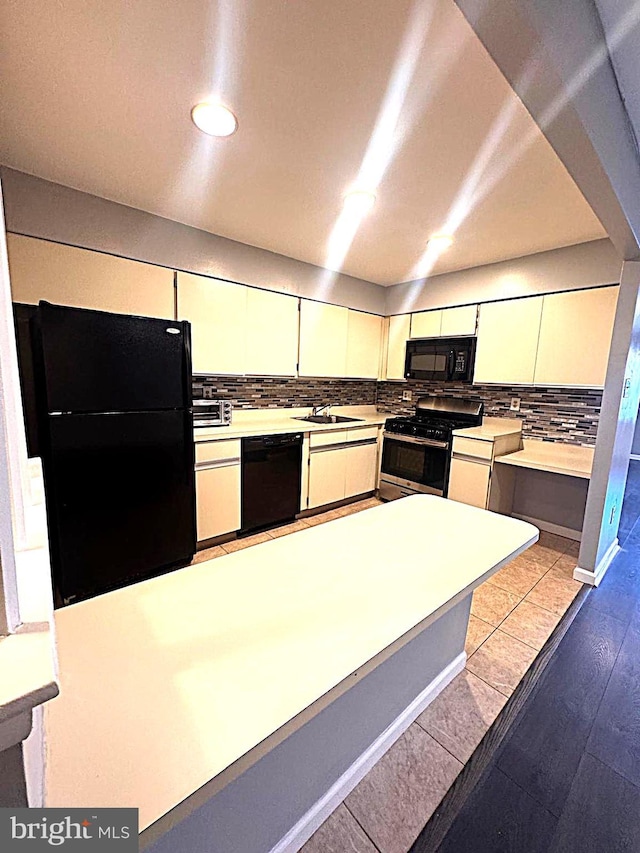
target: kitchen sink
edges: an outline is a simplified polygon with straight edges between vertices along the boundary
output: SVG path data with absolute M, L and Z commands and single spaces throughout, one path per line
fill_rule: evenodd
M 331 424 L 351 422 L 361 422 L 361 419 L 337 415 L 310 415 L 305 417 L 297 417 L 293 419 L 319 424 Z

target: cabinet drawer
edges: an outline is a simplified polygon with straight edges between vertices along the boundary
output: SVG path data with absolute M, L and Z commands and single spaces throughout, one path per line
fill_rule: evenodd
M 201 465 L 210 462 L 218 462 L 224 460 L 236 460 L 239 464 L 241 455 L 241 439 L 230 439 L 226 440 L 198 442 L 195 445 L 195 453 L 196 465 Z
M 454 436 L 453 441 L 453 453 L 491 461 L 493 448 L 493 442 L 463 437 Z
M 309 437 L 310 447 L 315 448 L 323 446 L 327 446 L 337 444 L 342 444 L 348 441 L 348 429 L 335 429 L 337 430 L 311 432 Z
M 347 441 L 362 441 L 366 440 L 377 439 L 378 435 L 378 426 L 368 426 L 370 427 L 356 428 L 349 428 L 347 431 Z

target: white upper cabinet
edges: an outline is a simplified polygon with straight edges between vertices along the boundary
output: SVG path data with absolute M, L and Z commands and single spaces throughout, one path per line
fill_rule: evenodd
M 474 383 L 533 384 L 538 339 L 541 319 L 543 296 L 537 296 L 483 304 L 480 306 L 474 376 Z
M 379 316 L 348 309 L 346 377 L 378 379 L 379 367 L 383 320 Z
M 473 305 L 418 312 L 411 315 L 411 338 L 448 337 L 475 335 L 476 331 L 476 322 L 478 305 Z
M 194 373 L 213 374 L 245 374 L 245 333 L 247 318 L 247 290 L 245 286 L 203 276 L 186 273 L 178 273 L 178 320 L 190 320 L 192 329 L 192 369 Z
M 404 373 L 406 350 L 406 344 L 410 334 L 410 326 L 411 314 L 390 316 L 389 320 L 388 343 L 386 374 L 386 379 L 404 379 Z
M 549 294 L 480 305 L 474 383 L 529 384 L 541 386 L 600 387 L 604 385 L 618 293 L 616 286 Z
M 478 308 L 477 304 L 472 305 L 443 309 L 442 314 L 441 331 L 440 333 L 442 337 L 466 336 L 472 336 L 476 334 L 476 327 Z
M 249 375 L 295 376 L 297 371 L 299 326 L 299 298 L 254 288 L 247 288 L 246 351 L 245 370 Z
M 411 338 L 416 338 L 439 337 L 441 333 L 442 316 L 443 311 L 440 309 L 436 310 L 415 313 L 411 315 L 410 332 Z
M 304 376 L 333 377 L 344 377 L 346 373 L 347 358 L 348 312 L 347 308 L 302 299 L 300 307 L 300 336 L 299 375 Z
M 545 295 L 543 305 L 534 381 L 537 385 L 555 385 L 600 387 L 604 385 L 618 293 L 618 286 Z
M 7 239 L 12 297 L 13 301 L 30 304 L 45 300 L 55 304 L 126 314 L 174 319 L 174 274 L 172 270 L 111 255 L 14 234 L 7 234 Z

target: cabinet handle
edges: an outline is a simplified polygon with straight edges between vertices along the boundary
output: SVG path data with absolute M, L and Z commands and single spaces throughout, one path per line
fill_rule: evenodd
M 350 442 L 345 442 L 317 447 L 310 448 L 310 454 L 340 449 L 371 445 L 377 445 L 377 439 L 372 438 L 370 439 L 366 439 Z
M 491 468 L 492 460 L 467 454 L 460 453 L 455 451 L 452 455 L 453 460 L 457 459 L 463 461 L 467 461 L 472 462 L 478 464 L 482 464 Z
M 240 457 L 235 457 L 231 458 L 226 458 L 218 460 L 213 460 L 200 462 L 196 462 L 195 469 L 197 471 L 218 468 L 227 467 L 240 464 Z

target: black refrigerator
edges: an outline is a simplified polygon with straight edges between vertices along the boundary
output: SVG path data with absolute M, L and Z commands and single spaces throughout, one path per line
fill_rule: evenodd
M 38 434 L 43 463 L 55 605 L 73 603 L 189 563 L 195 551 L 196 531 L 193 436 L 191 406 L 190 323 L 130 316 L 40 303 L 31 323 Z

